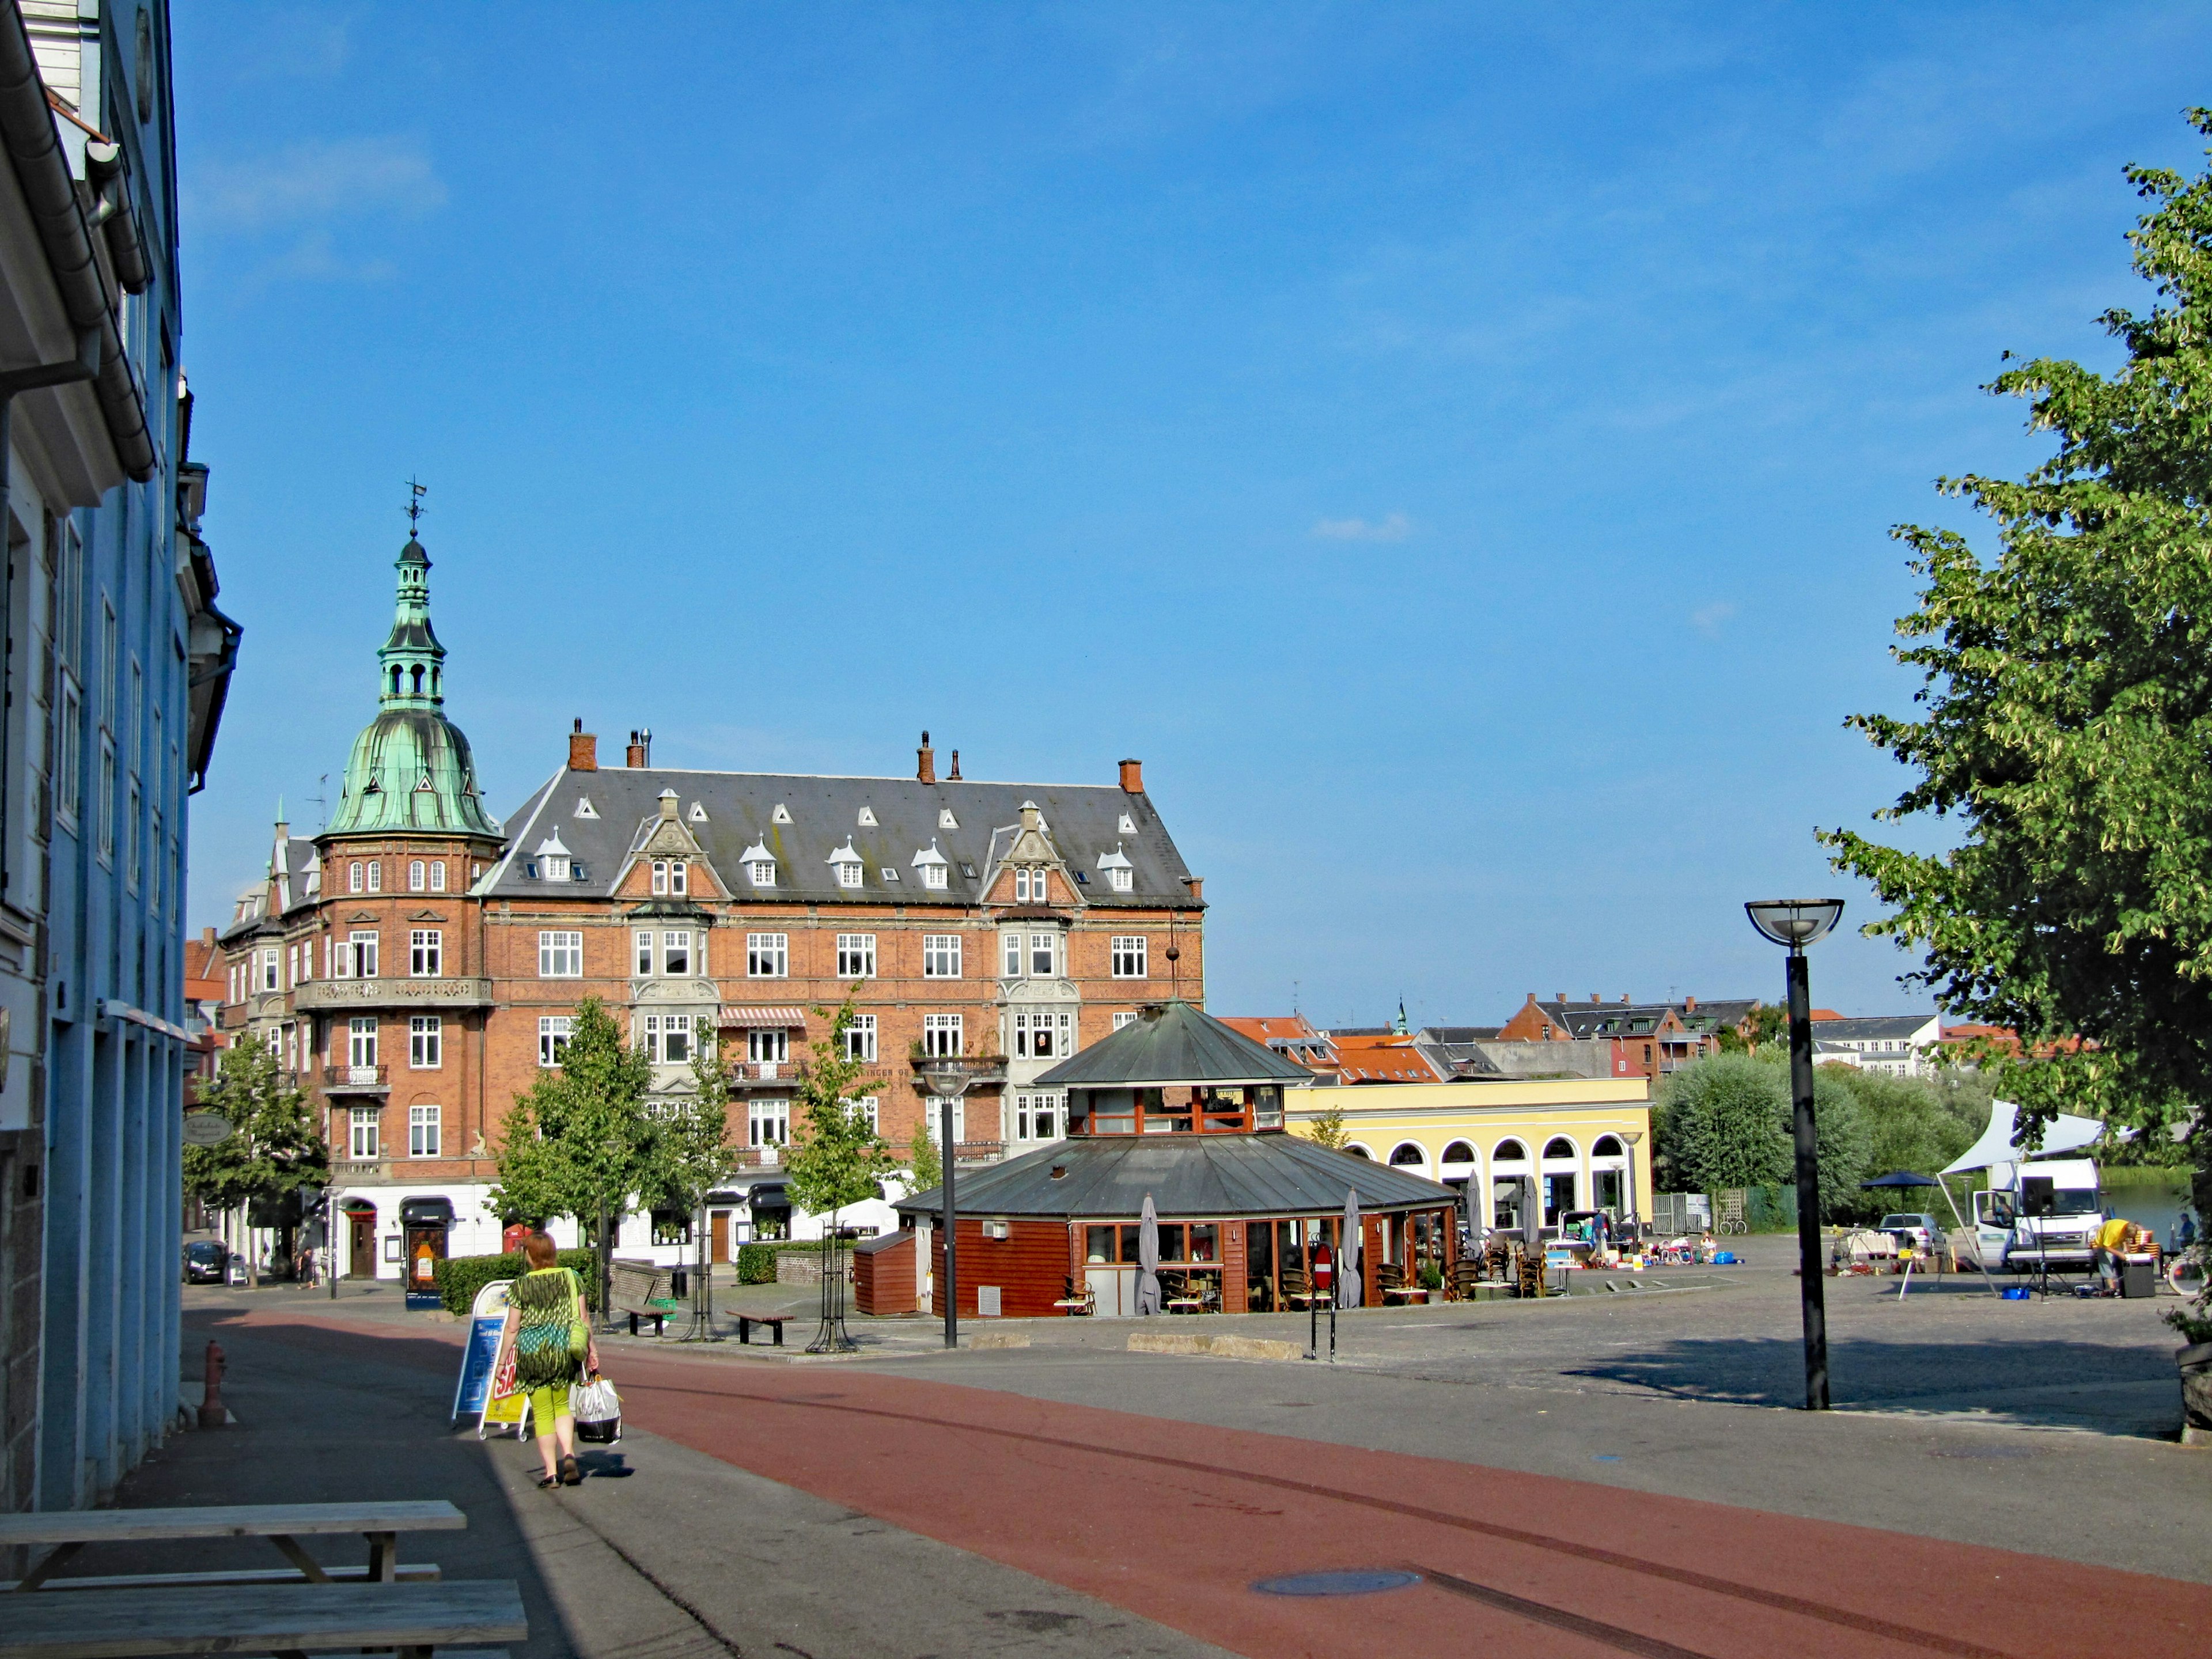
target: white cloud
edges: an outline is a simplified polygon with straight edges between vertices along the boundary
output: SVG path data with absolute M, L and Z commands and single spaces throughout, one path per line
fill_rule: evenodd
M 204 163 L 185 182 L 186 211 L 198 228 L 251 233 L 350 218 L 380 211 L 416 215 L 442 207 L 448 197 L 427 154 L 413 141 L 391 137 L 364 137 L 327 143 L 305 143 L 252 161 Z
M 1691 613 L 1690 622 L 1699 633 L 1708 638 L 1719 638 L 1724 623 L 1737 614 L 1737 606 L 1731 602 L 1716 601 L 1701 607 Z
M 1394 542 L 1406 539 L 1412 532 L 1413 526 L 1405 513 L 1393 512 L 1377 522 L 1370 522 L 1362 518 L 1321 519 L 1312 526 L 1311 535 L 1326 539 Z

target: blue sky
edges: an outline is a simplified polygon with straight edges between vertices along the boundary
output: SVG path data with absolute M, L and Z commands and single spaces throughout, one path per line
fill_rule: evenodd
M 1863 890 L 1826 872 L 1813 829 L 1865 823 L 1904 775 L 1840 724 L 1851 710 L 1905 705 L 1914 684 L 1886 653 L 1913 590 L 1892 524 L 1967 521 L 1929 483 L 1969 469 L 2017 472 L 2043 452 L 1984 384 L 2006 349 L 2113 360 L 2094 315 L 2146 297 L 2126 268 L 2127 161 L 2202 165 L 2180 110 L 2211 100 L 2212 14 L 2193 6 L 443 6 L 195 4 L 176 9 L 188 368 L 225 606 L 248 630 L 210 784 L 192 810 L 192 921 L 216 922 L 263 863 L 277 797 L 306 830 L 370 712 L 409 475 L 422 477 L 449 699 L 501 813 L 560 763 L 573 716 L 611 744 L 650 725 L 660 763 L 744 769 L 905 774 L 922 726 L 975 778 L 1109 781 L 1131 754 L 1207 892 L 1211 1006 L 1346 1023 L 1500 1021 L 1526 993 L 1779 994 L 1780 963 L 1741 918 L 1744 897 Z M 1892 946 L 1838 936 L 1815 961 L 1815 1000 L 1857 1013 L 1914 1007 Z

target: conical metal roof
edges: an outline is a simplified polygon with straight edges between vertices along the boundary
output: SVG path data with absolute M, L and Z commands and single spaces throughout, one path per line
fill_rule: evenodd
M 1045 1087 L 1110 1087 L 1282 1083 L 1309 1085 L 1313 1073 L 1243 1036 L 1183 1000 L 1145 1006 L 1135 1020 L 1036 1078 L 1034 1084 Z

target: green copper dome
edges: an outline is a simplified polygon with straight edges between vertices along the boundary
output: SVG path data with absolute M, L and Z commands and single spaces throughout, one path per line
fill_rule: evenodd
M 442 713 L 442 664 L 446 653 L 430 624 L 427 577 L 431 564 L 419 542 L 410 537 L 395 564 L 399 574 L 394 625 L 379 655 L 380 713 L 354 741 L 339 802 L 325 835 L 441 832 L 496 837 L 501 832 L 483 807 L 468 739 Z

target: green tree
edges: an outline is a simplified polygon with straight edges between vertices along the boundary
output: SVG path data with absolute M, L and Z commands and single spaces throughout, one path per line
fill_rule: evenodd
M 2068 361 L 2039 358 L 1998 375 L 1990 390 L 2028 401 L 2030 429 L 2053 438 L 2055 453 L 2017 482 L 1969 474 L 1942 483 L 1994 521 L 1998 547 L 1987 559 L 1951 530 L 1900 526 L 1925 586 L 1895 655 L 1923 674 L 1920 720 L 1863 714 L 1850 722 L 1920 775 L 1880 818 L 1953 817 L 1960 844 L 1941 855 L 1890 847 L 1842 829 L 1824 835 L 1837 866 L 1868 880 L 1892 912 L 1865 929 L 1925 953 L 1919 980 L 1952 1012 L 2018 1030 L 2030 1058 L 2008 1069 L 2007 1091 L 2038 1121 L 2064 1105 L 2156 1129 L 2191 1116 L 2212 1058 L 2212 453 L 2203 411 L 2212 405 L 2212 176 L 2132 167 L 2126 176 L 2152 206 L 2130 234 L 2135 269 L 2156 291 L 2148 313 L 2112 309 L 2100 319 L 2127 355 L 2110 376 Z M 2199 1212 L 2212 1211 L 2212 1120 L 2197 1115 L 2191 1133 Z M 2212 110 L 2189 118 L 2212 137 Z
M 833 1231 L 842 1207 L 879 1195 L 881 1181 L 897 1166 L 895 1156 L 866 1110 L 858 1103 L 867 1066 L 847 1052 L 847 1032 L 856 1015 L 850 995 L 833 1018 L 830 1035 L 811 1045 L 811 1060 L 801 1067 L 793 1140 L 785 1157 L 791 1198 L 810 1213 L 828 1216 Z M 816 1009 L 817 1016 L 828 1017 L 826 1010 Z
M 1309 1123 L 1305 1130 L 1306 1137 L 1322 1146 L 1340 1151 L 1348 1143 L 1349 1136 L 1342 1108 L 1332 1103 Z
M 738 1153 L 728 1139 L 728 1079 L 710 1042 L 702 1042 L 692 1055 L 690 1091 L 674 1093 L 650 1112 L 653 1122 L 639 1197 L 644 1208 L 685 1215 L 694 1231 L 695 1263 L 694 1290 L 695 1312 L 704 1317 L 708 1267 L 704 1207 L 708 1195 L 736 1169 Z
M 607 1309 L 614 1232 L 638 1195 L 647 1190 L 659 1164 L 659 1125 L 643 1103 L 652 1070 L 643 1051 L 626 1044 L 618 1024 L 597 997 L 586 997 L 578 1005 L 559 1067 L 543 1073 L 506 1115 L 495 1158 L 498 1178 L 487 1201 L 501 1216 L 542 1221 L 555 1215 L 574 1216 L 592 1237 L 599 1264 L 599 1308 Z
M 909 1139 L 908 1151 L 910 1174 L 914 1192 L 927 1191 L 942 1183 L 942 1162 L 927 1123 L 919 1123 Z
M 199 1107 L 226 1118 L 234 1131 L 224 1141 L 211 1146 L 185 1146 L 182 1156 L 184 1188 L 210 1208 L 230 1212 L 257 1200 L 275 1198 L 303 1187 L 326 1185 L 330 1176 L 329 1147 L 316 1126 L 305 1094 L 286 1081 L 273 1047 L 250 1033 L 223 1052 L 215 1083 L 200 1092 Z M 246 1251 L 248 1273 L 258 1284 L 258 1263 L 251 1249 Z
M 1869 1177 L 1873 1139 L 1870 1126 L 1852 1085 L 1839 1074 L 1853 1068 L 1830 1064 L 1815 1069 L 1814 1097 L 1816 1137 L 1816 1163 L 1820 1219 L 1855 1214 L 1865 1195 L 1858 1184 Z M 1785 1099 L 1780 1126 L 1791 1147 L 1791 1171 L 1784 1179 L 1795 1180 L 1794 1107 Z M 1787 1068 L 1777 1067 L 1783 1074 L 1786 1092 Z
M 1785 1073 L 1744 1055 L 1721 1054 L 1697 1061 L 1667 1075 L 1654 1110 L 1656 1157 L 1677 1190 L 1710 1193 L 1778 1184 L 1790 1178 L 1793 1158 L 1786 1125 L 1790 1113 Z
M 1780 1006 L 1760 1003 L 1753 1006 L 1741 1027 L 1724 1026 L 1717 1034 L 1718 1050 L 1723 1053 L 1758 1054 L 1771 1045 L 1780 1044 L 1785 1050 L 1788 1038 L 1788 1011 Z
M 1874 1176 L 1903 1170 L 1933 1176 L 1971 1146 L 1987 1121 L 1990 1085 L 1983 1078 L 1946 1072 L 1933 1079 L 1894 1077 L 1846 1066 L 1821 1067 L 1855 1096 L 1868 1132 L 1867 1174 Z M 1945 1208 L 1944 1200 L 1936 1192 L 1907 1190 L 1858 1193 L 1840 1212 L 1870 1219 L 1889 1208 Z

